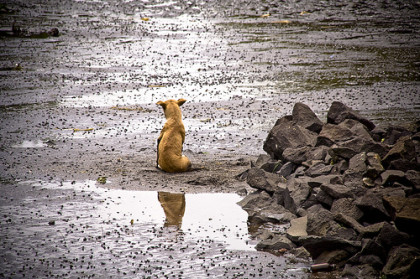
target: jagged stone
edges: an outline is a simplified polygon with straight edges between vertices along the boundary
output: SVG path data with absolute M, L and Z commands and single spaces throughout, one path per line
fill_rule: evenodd
M 325 251 L 344 250 L 350 254 L 354 254 L 361 249 L 361 241 L 351 241 L 337 237 L 329 236 L 321 236 L 309 235 L 307 236 L 299 237 L 297 243 L 307 249 L 313 258 L 317 258 L 321 253 Z
M 390 213 L 391 217 L 398 229 L 415 235 L 420 235 L 420 198 L 407 198 L 399 196 L 385 196 L 383 198 L 384 204 Z
M 305 175 L 311 177 L 318 177 L 316 176 L 326 175 L 330 174 L 333 167 L 332 165 L 326 165 L 322 162 L 315 164 L 305 171 Z
M 349 165 L 348 169 L 344 172 L 344 184 L 353 187 L 361 186 L 362 184 L 362 179 L 367 170 L 367 167 L 366 162 L 367 156 L 365 152 L 362 152 L 352 157 L 349 161 Z
M 261 241 L 256 245 L 256 249 L 259 250 L 263 250 L 276 251 L 280 249 L 285 249 L 290 250 L 296 247 L 296 245 L 285 236 L 284 235 L 276 234 L 272 234 L 272 235 L 265 239 Z
M 375 193 L 371 191 L 367 191 L 364 195 L 360 197 L 356 200 L 356 204 L 364 213 L 364 217 L 370 221 L 376 223 L 383 221 L 387 221 L 391 219 L 385 208 L 382 201 L 382 195 L 379 193 Z
M 352 198 L 342 198 L 340 199 L 334 200 L 334 201 L 331 207 L 330 211 L 335 215 L 339 213 L 349 216 L 355 219 L 356 220 L 360 220 L 363 216 L 363 211 L 362 211 L 354 204 L 355 200 Z
M 346 264 L 341 275 L 343 277 L 341 278 L 357 279 L 361 278 L 366 279 L 378 279 L 379 277 L 379 271 L 375 270 L 372 266 L 368 264 L 360 265 L 354 265 Z
M 407 242 L 409 238 L 409 234 L 400 231 L 394 226 L 388 223 L 385 223 L 378 235 L 377 240 L 385 249 L 389 249 L 395 246 L 397 246 L 402 245 L 402 244 Z
M 370 152 L 368 152 L 367 155 L 367 168 L 366 173 L 365 175 L 373 180 L 377 178 L 381 173 L 385 171 L 385 170 L 381 163 L 381 159 L 378 153 Z
M 288 122 L 284 120 L 281 125 L 277 125 L 272 128 L 264 143 L 263 149 L 274 159 L 283 159 L 283 151 L 287 148 L 296 148 L 304 146 L 315 146 L 317 134 L 306 129 L 298 125 L 296 125 L 291 121 Z
M 386 170 L 381 174 L 382 184 L 383 186 L 388 187 L 393 186 L 394 183 L 397 182 L 404 184 L 408 183 L 407 182 L 407 180 L 405 177 L 405 173 L 401 171 L 395 170 Z
M 399 138 L 395 145 L 392 148 L 385 156 L 382 161 L 385 167 L 386 166 L 390 165 L 391 162 L 395 160 L 401 160 L 401 159 L 409 161 L 414 161 L 416 157 L 415 145 L 413 141 L 411 140 L 410 136 L 406 136 Z
M 334 199 L 348 198 L 352 198 L 353 196 L 353 194 L 350 188 L 346 186 L 338 184 L 325 184 L 321 185 L 321 190 L 322 190 Z
M 307 184 L 308 179 L 292 178 L 287 183 L 287 188 L 289 189 L 291 198 L 292 198 L 295 205 L 297 207 L 301 206 L 301 205 L 309 196 L 311 192 L 311 187 Z
M 288 237 L 293 241 L 297 241 L 298 238 L 303 236 L 307 236 L 308 235 L 307 230 L 307 220 L 308 222 L 307 216 L 305 216 L 291 220 L 290 224 L 291 224 L 289 228 L 288 228 L 286 232 Z
M 401 137 L 411 135 L 410 131 L 409 131 L 403 127 L 393 126 L 389 127 L 388 127 L 386 131 L 383 135 L 384 141 L 384 143 L 390 145 L 394 145 Z
M 395 247 L 390 251 L 387 263 L 382 270 L 383 275 L 388 279 L 406 279 L 415 278 L 419 276 L 420 270 L 420 250 L 414 247 L 407 245 L 403 245 L 398 247 Z
M 323 123 L 322 123 L 312 110 L 306 105 L 302 103 L 296 103 L 293 108 L 292 115 L 293 121 L 294 121 L 299 125 L 309 130 L 314 132 L 319 133 L 322 128 Z
M 282 155 L 285 161 L 288 161 L 298 165 L 307 160 L 308 150 L 309 152 L 310 148 L 309 146 L 301 146 L 303 147 L 293 148 L 287 148 L 284 150 Z
M 291 162 L 286 162 L 277 173 L 279 176 L 287 178 L 288 177 L 292 174 L 296 167 L 296 165 L 295 164 Z
M 247 181 L 248 185 L 249 185 L 253 188 L 263 190 L 271 194 L 272 194 L 279 189 L 278 185 L 281 181 L 281 177 L 276 174 L 269 173 L 264 171 L 264 170 L 257 168 L 251 168 L 248 172 Z
M 347 119 L 353 119 L 365 125 L 369 130 L 374 130 L 375 126 L 372 121 L 369 120 L 360 115 L 360 114 L 342 103 L 337 101 L 334 101 L 331 106 L 327 114 L 327 122 L 329 123 L 338 124 L 342 122 Z

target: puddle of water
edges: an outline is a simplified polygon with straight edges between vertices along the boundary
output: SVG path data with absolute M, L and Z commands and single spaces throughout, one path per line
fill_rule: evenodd
M 33 141 L 29 140 L 25 140 L 20 143 L 12 146 L 14 148 L 39 148 L 46 147 L 47 145 L 46 143 L 41 140 L 35 140 Z
M 117 218 L 125 224 L 130 224 L 133 219 L 133 226 L 140 226 L 144 225 L 153 226 L 175 227 L 187 237 L 194 239 L 210 239 L 225 243 L 228 249 L 241 250 L 250 250 L 255 251 L 254 246 L 250 244 L 251 240 L 248 234 L 247 221 L 248 214 L 236 203 L 242 199 L 239 195 L 232 193 L 211 193 L 189 194 L 148 191 L 110 190 L 97 187 L 95 181 L 88 181 L 81 183 L 64 182 L 59 186 L 54 183 L 42 184 L 38 186 L 49 189 L 74 189 L 81 192 L 99 194 L 107 205 L 98 210 L 98 214 L 113 219 Z
M 84 182 L 23 182 L 16 185 L 10 184 L 1 185 L 5 191 L 0 194 L 1 225 L 0 230 L 0 275 L 7 277 L 65 277 L 69 278 L 98 276 L 102 278 L 131 278 L 139 276 L 154 278 L 176 277 L 181 278 L 248 278 L 252 277 L 269 278 L 307 278 L 307 266 L 301 262 L 293 261 L 266 253 L 255 251 L 253 242 L 249 237 L 247 223 L 247 214 L 235 203 L 241 199 L 237 194 L 174 194 L 162 192 L 142 192 L 119 190 L 113 190 L 97 187 L 95 180 Z

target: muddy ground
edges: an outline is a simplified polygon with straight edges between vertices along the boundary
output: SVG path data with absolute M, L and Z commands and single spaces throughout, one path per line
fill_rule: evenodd
M 246 184 L 235 179 L 261 152 L 264 139 L 277 119 L 290 113 L 295 102 L 307 103 L 323 120 L 332 101 L 338 100 L 357 110 L 379 125 L 398 124 L 404 125 L 418 118 L 420 110 L 420 31 L 419 3 L 400 1 L 385 2 L 354 1 L 332 4 L 315 1 L 202 1 L 58 1 L 40 1 L 0 1 L 0 175 L 2 187 L 2 233 L 10 240 L 3 247 L 4 252 L 16 236 L 3 228 L 11 220 L 23 218 L 18 207 L 38 194 L 39 184 L 58 185 L 69 182 L 82 183 L 106 177 L 106 184 L 95 183 L 100 187 L 138 191 L 160 191 L 194 193 L 244 193 L 251 190 Z M 189 101 L 182 107 L 186 129 L 185 153 L 193 163 L 194 171 L 181 174 L 167 174 L 156 169 L 156 139 L 164 121 L 163 111 L 154 103 L 171 98 L 184 98 Z M 50 36 L 47 32 L 52 28 L 59 28 L 59 37 Z M 11 267 L 15 263 L 12 256 L 7 262 Z M 34 209 L 41 205 L 34 202 L 29 202 Z M 19 27 L 19 31 L 12 32 L 12 26 Z

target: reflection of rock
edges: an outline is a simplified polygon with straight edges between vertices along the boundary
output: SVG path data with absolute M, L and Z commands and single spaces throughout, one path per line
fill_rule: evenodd
M 185 201 L 185 195 L 180 193 L 158 192 L 158 199 L 164 211 L 166 218 L 165 222 L 165 226 L 176 226 L 180 229 L 182 224 L 182 219 L 184 215 L 186 202 Z

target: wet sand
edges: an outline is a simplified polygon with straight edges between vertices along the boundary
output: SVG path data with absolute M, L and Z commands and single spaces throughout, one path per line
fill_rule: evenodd
M 159 191 L 193 193 L 244 193 L 251 190 L 246 184 L 235 179 L 261 152 L 265 137 L 278 118 L 290 113 L 296 101 L 306 103 L 323 121 L 331 102 L 338 100 L 367 116 L 378 125 L 405 124 L 418 118 L 420 110 L 419 90 L 420 70 L 420 21 L 418 4 L 391 3 L 386 7 L 378 3 L 361 4 L 356 2 L 324 7 L 322 3 L 269 1 L 260 5 L 246 1 L 219 1 L 187 4 L 183 1 L 109 2 L 81 1 L 33 1 L 27 2 L 5 1 L 0 8 L 0 50 L 0 122 L 1 236 L 3 240 L 1 275 L 18 278 L 23 275 L 66 275 L 70 277 L 108 274 L 118 278 L 131 272 L 146 277 L 166 265 L 175 268 L 176 260 L 156 261 L 143 267 L 127 268 L 135 262 L 132 252 L 142 253 L 144 262 L 149 258 L 144 243 L 160 240 L 153 229 L 162 230 L 163 222 L 139 230 L 151 230 L 138 246 L 129 244 L 137 239 L 132 235 L 103 259 L 95 258 L 99 250 L 110 251 L 100 239 L 110 233 L 114 244 L 126 226 L 133 230 L 121 214 L 101 232 L 96 230 L 108 220 L 94 217 L 102 203 L 100 193 L 68 189 L 63 192 L 50 187 L 44 190 L 40 185 L 82 185 L 87 181 L 110 191 Z M 165 121 L 162 110 L 154 103 L 171 98 L 189 100 L 182 108 L 186 133 L 184 151 L 193 163 L 194 171 L 181 174 L 167 174 L 156 169 L 156 138 Z M 295 274 L 303 276 L 305 263 L 295 266 L 283 258 L 259 252 L 236 252 L 229 250 L 229 260 L 217 260 L 232 276 L 247 263 L 243 276 L 279 277 L 274 271 L 287 270 L 280 274 L 287 278 Z M 219 243 L 206 245 L 203 263 L 197 258 L 192 264 L 204 266 L 188 276 L 184 264 L 175 272 L 181 277 L 205 276 L 212 263 L 204 260 L 218 256 Z M 28 35 L 46 31 L 58 27 L 59 37 L 33 38 Z M 23 36 L 12 36 L 12 24 L 26 30 Z M 89 254 L 79 251 L 85 237 L 89 243 Z M 70 208 L 66 217 L 55 216 L 62 206 Z M 222 276 L 226 270 L 216 268 L 209 274 Z M 167 251 L 157 250 L 152 252 L 170 257 Z M 106 185 L 95 182 L 99 178 L 106 178 Z M 200 245 L 187 250 L 193 255 Z M 115 267 L 110 274 L 109 262 Z M 72 254 L 71 260 L 62 255 Z

